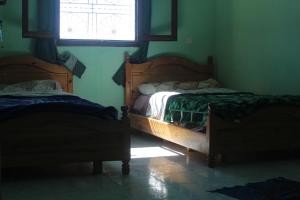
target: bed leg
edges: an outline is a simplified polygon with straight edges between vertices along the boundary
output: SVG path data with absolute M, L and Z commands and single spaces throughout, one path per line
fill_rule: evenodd
M 103 170 L 103 166 L 102 161 L 94 161 L 93 164 L 93 173 L 96 174 L 102 174 Z
M 123 159 L 122 164 L 122 174 L 125 175 L 129 175 L 130 171 L 129 161 L 127 160 L 124 161 Z
M 209 156 L 208 154 L 208 167 L 213 168 L 215 168 L 216 163 L 215 158 L 215 156 L 210 154 Z

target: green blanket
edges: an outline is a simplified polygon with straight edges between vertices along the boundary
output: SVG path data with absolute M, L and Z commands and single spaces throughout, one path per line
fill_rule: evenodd
M 170 97 L 167 102 L 164 120 L 171 123 L 177 122 L 184 123 L 191 123 L 196 124 L 201 126 L 205 126 L 207 121 L 208 113 L 208 104 L 211 107 L 216 115 L 226 120 L 238 120 L 255 113 L 259 109 L 265 106 L 276 105 L 287 105 L 300 106 L 300 96 L 283 95 L 279 96 L 265 95 L 257 95 L 250 93 L 211 93 L 207 94 L 185 94 L 175 95 Z

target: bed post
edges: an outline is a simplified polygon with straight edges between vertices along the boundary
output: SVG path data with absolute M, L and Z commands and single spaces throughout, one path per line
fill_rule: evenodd
M 125 52 L 125 68 L 124 72 L 126 73 L 124 73 L 125 79 L 124 77 L 125 82 L 125 86 L 124 84 L 125 90 L 125 105 L 128 106 L 129 111 L 131 108 L 130 109 L 131 103 L 131 81 L 130 79 L 131 75 L 130 60 L 130 56 L 128 52 Z
M 123 106 L 121 107 L 122 113 L 122 123 L 124 128 L 123 133 L 124 148 L 123 153 L 124 151 L 122 162 L 122 174 L 124 175 L 128 175 L 130 172 L 130 167 L 129 163 L 130 159 L 130 124 L 128 116 L 128 108 L 127 106 Z
M 216 135 L 214 126 L 213 121 L 213 117 L 212 110 L 210 105 L 208 105 L 208 119 L 207 128 L 207 132 L 208 146 L 208 165 L 209 167 L 214 168 L 215 166 L 215 147 L 215 137 Z
M 126 63 L 130 63 L 130 56 L 128 52 L 125 52 L 125 61 Z
M 124 135 L 123 133 L 124 141 L 124 153 L 122 163 L 122 174 L 127 176 L 130 172 L 130 167 L 129 163 L 130 159 L 130 132 L 131 128 L 130 127 L 130 123 L 128 115 L 128 109 L 129 111 L 131 105 L 130 101 L 131 95 L 131 81 L 127 79 L 131 76 L 131 69 L 129 69 L 130 63 L 130 57 L 128 52 L 125 52 L 125 70 L 124 77 L 125 75 L 124 81 L 125 79 L 125 106 L 121 106 L 122 114 L 122 122 L 125 126 L 124 127 Z

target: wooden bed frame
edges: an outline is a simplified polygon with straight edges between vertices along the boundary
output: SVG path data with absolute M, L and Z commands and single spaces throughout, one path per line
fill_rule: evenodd
M 129 114 L 130 118 L 131 127 L 138 130 L 197 151 L 202 153 L 207 156 L 209 166 L 214 167 L 217 160 L 226 156 L 256 154 L 263 152 L 278 152 L 296 150 L 300 149 L 300 107 L 286 106 L 271 106 L 260 109 L 257 113 L 246 118 L 239 122 L 231 122 L 225 121 L 216 116 L 210 107 L 209 112 L 208 123 L 206 129 L 206 133 L 197 132 L 154 119 L 131 113 Z M 129 57 L 126 55 L 126 76 L 125 101 L 130 110 L 139 94 L 138 87 L 141 83 L 149 82 L 176 81 L 200 81 L 213 77 L 213 62 L 212 57 L 209 57 L 207 65 L 198 64 L 184 58 L 175 56 L 161 56 L 150 60 L 141 64 L 133 64 L 129 62 Z
M 109 121 L 86 115 L 62 112 L 43 112 L 24 115 L 16 118 L 0 122 L 1 138 L 2 167 L 11 167 L 41 165 L 49 165 L 62 163 L 81 162 L 88 162 L 92 161 L 94 164 L 94 173 L 102 173 L 102 161 L 113 161 L 117 160 L 122 161 L 122 174 L 129 174 L 130 146 L 129 121 L 127 115 L 127 108 L 123 107 L 123 120 L 113 120 Z M 62 66 L 51 64 L 30 56 L 20 56 L 6 57 L 0 59 L 0 84 L 14 83 L 31 80 L 42 80 L 49 79 L 59 81 L 65 92 L 72 92 L 72 73 Z

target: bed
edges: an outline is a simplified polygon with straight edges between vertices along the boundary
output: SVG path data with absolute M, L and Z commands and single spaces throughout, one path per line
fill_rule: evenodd
M 94 169 L 94 173 L 102 173 L 102 161 L 122 161 L 122 174 L 129 175 L 130 146 L 129 121 L 127 115 L 127 107 L 122 107 L 123 115 L 122 120 L 117 120 L 114 107 L 104 107 L 72 95 L 67 94 L 62 96 L 40 97 L 23 97 L 7 95 L 0 96 L 1 106 L 2 108 L 8 101 L 10 105 L 20 101 L 30 103 L 34 101 L 40 102 L 46 100 L 52 99 L 52 104 L 45 107 L 39 106 L 35 103 L 28 109 L 24 106 L 17 104 L 12 111 L 17 111 L 10 115 L 6 110 L 0 113 L 1 146 L 2 168 L 26 166 L 51 165 L 82 162 L 93 162 Z M 72 73 L 62 66 L 47 63 L 29 55 L 4 57 L 0 59 L 0 85 L 12 85 L 18 83 L 39 80 L 50 80 L 54 81 L 60 85 L 64 93 L 72 93 L 73 88 L 72 81 Z M 86 105 L 75 106 L 78 101 L 86 103 Z M 76 103 L 73 105 L 69 104 L 69 100 Z
M 125 100 L 126 104 L 129 108 L 130 123 L 132 128 L 142 132 L 150 134 L 185 147 L 199 152 L 205 155 L 210 167 L 214 167 L 219 161 L 231 155 L 258 155 L 262 153 L 289 152 L 299 150 L 300 146 L 300 106 L 291 104 L 274 104 L 261 107 L 255 112 L 248 115 L 240 120 L 225 120 L 217 114 L 217 111 L 212 104 L 208 104 L 207 109 L 207 118 L 205 131 L 196 131 L 189 129 L 164 121 L 134 113 L 133 109 L 135 102 L 140 95 L 138 88 L 142 83 L 153 82 L 178 81 L 182 82 L 187 81 L 202 81 L 213 77 L 214 68 L 212 56 L 208 58 L 208 64 L 199 64 L 182 57 L 174 56 L 166 56 L 162 55 L 140 64 L 136 64 L 130 63 L 130 59 L 128 55 L 126 57 L 126 73 Z

